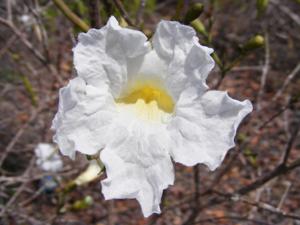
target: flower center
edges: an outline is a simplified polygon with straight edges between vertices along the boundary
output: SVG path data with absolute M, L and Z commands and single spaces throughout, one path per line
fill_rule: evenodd
M 158 85 L 152 84 L 137 84 L 130 87 L 126 92 L 125 96 L 115 100 L 119 108 L 123 111 L 134 115 L 146 120 L 158 121 L 163 122 L 173 113 L 174 109 L 174 103 L 172 98 L 165 89 Z

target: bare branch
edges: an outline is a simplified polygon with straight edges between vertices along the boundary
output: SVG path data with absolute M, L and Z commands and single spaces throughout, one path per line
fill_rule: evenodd
M 283 217 L 292 219 L 296 220 L 300 220 L 300 216 L 295 215 L 293 214 L 287 213 L 269 204 L 261 202 L 253 202 L 245 198 L 240 197 L 242 198 L 238 199 L 240 201 L 244 203 L 252 205 L 260 209 L 265 210 L 278 215 Z
M 270 172 L 257 178 L 254 182 L 237 190 L 230 193 L 222 193 L 222 197 L 218 196 L 211 199 L 210 200 L 207 204 L 200 206 L 202 207 L 199 209 L 199 213 L 202 209 L 209 207 L 219 204 L 220 204 L 229 199 L 239 199 L 241 195 L 245 195 L 254 190 L 261 187 L 262 186 L 273 179 L 284 174 L 286 174 L 298 167 L 300 167 L 300 158 L 288 165 L 281 163 Z M 292 135 L 287 145 L 286 150 L 290 146 L 292 145 L 289 143 L 295 141 L 295 136 L 293 139 Z
M 246 71 L 257 71 L 259 72 L 263 70 L 263 66 L 238 66 L 240 67 L 235 67 L 231 69 L 231 72 L 235 72 Z
M 262 71 L 261 82 L 260 89 L 258 93 L 257 102 L 257 111 L 259 111 L 261 110 L 261 106 L 260 104 L 262 97 L 264 93 L 265 86 L 270 65 L 270 53 L 269 36 L 267 32 L 266 31 L 265 38 L 265 63 Z
M 276 0 L 271 0 L 270 2 L 277 6 L 283 13 L 291 19 L 299 26 L 300 26 L 300 17 L 286 6 L 281 3 L 280 1 Z
M 279 211 L 282 207 L 286 198 L 287 198 L 287 196 L 292 185 L 291 182 L 287 182 L 289 181 L 285 182 L 286 188 L 283 194 L 277 207 L 277 208 Z
M 289 166 L 285 166 L 287 165 L 281 163 L 281 164 L 276 167 L 275 169 L 268 173 L 260 177 L 252 183 L 251 184 L 246 186 L 239 189 L 235 192 L 236 194 L 243 195 L 248 193 L 260 187 L 271 180 L 281 175 L 285 174 L 289 172 L 295 168 L 300 166 L 300 159 L 295 161 Z
M 36 23 L 39 28 L 41 31 L 41 38 L 39 38 L 39 41 L 41 41 L 44 49 L 44 53 L 45 57 L 48 61 L 51 61 L 49 48 L 48 41 L 48 36 L 47 31 L 44 25 L 42 20 L 41 15 L 45 10 L 46 9 L 42 10 L 41 11 L 41 7 L 37 4 L 39 4 L 37 0 L 36 3 L 36 8 L 32 8 L 28 3 L 28 5 L 25 3 L 27 7 L 34 17 L 36 19 L 37 23 Z
M 195 196 L 194 198 L 195 202 L 195 208 L 198 208 L 200 201 L 199 203 L 200 199 L 200 172 L 199 165 L 196 165 L 194 168 L 194 180 Z
M 289 139 L 284 151 L 284 152 L 281 164 L 284 165 L 286 165 L 294 142 L 295 141 L 299 131 L 300 123 L 298 123 L 294 130 L 292 132 Z
M 216 223 L 219 221 L 229 220 L 238 221 L 252 222 L 259 225 L 271 225 L 269 223 L 254 219 L 250 219 L 246 217 L 232 216 L 224 216 L 220 217 L 215 217 L 209 218 L 198 220 L 191 224 L 203 224 L 207 222 L 211 222 L 215 224 Z
M 289 84 L 295 77 L 299 72 L 300 70 L 300 61 L 295 68 L 293 70 L 287 77 L 284 82 L 281 88 L 275 95 L 272 100 L 273 101 L 275 101 L 282 95 L 286 88 Z
M 11 23 L 13 23 L 12 16 L 12 0 L 6 0 L 6 4 L 7 14 L 7 20 Z
M 114 3 L 117 9 L 118 9 L 122 16 L 128 24 L 129 26 L 133 26 L 134 27 L 135 25 L 129 16 L 129 15 L 125 9 L 124 5 L 123 4 L 120 0 L 113 0 Z
M 114 205 L 114 201 L 112 200 L 111 199 L 108 203 L 108 225 L 114 225 L 116 220 L 115 216 L 114 207 L 115 209 Z
M 261 130 L 265 127 L 270 123 L 284 112 L 290 107 L 290 101 L 287 105 L 279 109 L 278 112 L 277 112 L 273 115 L 267 120 L 263 122 L 262 123 L 259 127 L 258 129 Z
M 96 28 L 100 28 L 101 25 L 100 20 L 100 13 L 99 15 L 100 9 L 100 4 L 99 0 L 90 0 L 88 1 L 89 5 L 89 12 L 91 27 Z
M 2 18 L 0 18 L 0 24 L 2 24 L 8 27 L 19 37 L 22 42 L 37 58 L 39 60 L 44 64 L 46 65 L 47 63 L 47 61 L 43 55 L 38 51 L 33 46 L 25 37 L 20 30 L 13 25 L 13 24 L 6 20 Z
M 7 146 L 4 151 L 0 159 L 0 168 L 9 152 L 11 151 L 20 138 L 24 133 L 26 129 L 29 125 L 29 124 L 35 120 L 38 114 L 39 110 L 33 110 L 33 111 L 29 120 L 19 129 L 14 137 Z
M 3 46 L 0 50 L 0 60 L 2 57 L 9 49 L 14 43 L 17 39 L 17 35 L 13 35 L 13 36 L 9 38 L 9 39 Z
M 27 184 L 27 182 L 23 182 L 25 183 L 22 183 L 20 187 L 17 190 L 6 204 L 2 209 L 2 211 L 0 213 L 0 217 L 4 216 L 3 215 L 10 206 L 15 202 L 18 197 L 23 191 Z M 27 176 L 30 172 L 34 164 L 35 160 L 35 156 L 34 155 L 31 159 L 30 163 L 25 172 L 24 173 L 25 176 Z
M 195 165 L 193 169 L 194 177 L 194 189 L 195 194 L 194 195 L 194 199 L 193 203 L 194 206 L 190 215 L 183 224 L 184 225 L 188 225 L 194 223 L 195 220 L 198 214 L 200 203 L 200 194 L 199 173 L 199 165 Z

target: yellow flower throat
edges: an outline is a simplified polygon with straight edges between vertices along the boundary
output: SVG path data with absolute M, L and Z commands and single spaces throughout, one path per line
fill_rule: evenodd
M 174 110 L 174 103 L 172 98 L 165 89 L 161 88 L 159 85 L 151 84 L 137 84 L 130 87 L 125 93 L 129 93 L 120 98 L 116 99 L 117 106 L 128 112 L 133 113 L 137 116 L 143 119 L 148 120 L 152 120 L 159 121 L 163 120 L 166 114 L 171 114 Z

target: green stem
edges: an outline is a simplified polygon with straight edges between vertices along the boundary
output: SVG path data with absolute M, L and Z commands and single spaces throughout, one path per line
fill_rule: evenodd
M 228 72 L 234 67 L 237 66 L 235 65 L 242 61 L 245 56 L 244 54 L 241 54 L 235 58 L 229 65 L 225 67 L 224 71 L 227 73 Z
M 91 28 L 88 25 L 75 14 L 73 13 L 69 7 L 65 4 L 63 0 L 53 0 L 54 3 L 62 12 L 73 24 L 79 27 L 82 31 L 86 32 Z
M 32 85 L 28 78 L 25 76 L 21 76 L 21 79 L 24 85 L 26 90 L 28 93 L 30 97 L 31 102 L 34 107 L 37 107 L 38 103 L 37 101 L 37 97 Z
M 98 165 L 100 168 L 99 176 L 101 173 L 102 175 L 102 173 L 105 169 L 105 167 L 101 160 L 99 159 L 101 158 L 97 158 L 96 160 Z

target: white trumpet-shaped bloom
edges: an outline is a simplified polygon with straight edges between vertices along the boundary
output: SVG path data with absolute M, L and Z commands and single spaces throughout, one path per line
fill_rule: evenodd
M 238 126 L 243 118 L 252 111 L 252 104 L 247 100 L 241 102 L 230 98 L 226 92 L 216 91 L 209 91 L 205 80 L 214 66 L 214 61 L 210 55 L 213 50 L 199 44 L 195 32 L 191 27 L 183 25 L 177 22 L 161 21 L 158 25 L 153 37 L 150 42 L 142 32 L 120 27 L 116 19 L 112 16 L 105 27 L 98 29 L 93 29 L 79 35 L 78 43 L 74 49 L 74 63 L 78 76 L 70 81 L 68 85 L 60 90 L 59 97 L 59 108 L 53 123 L 53 127 L 56 132 L 54 139 L 63 154 L 74 158 L 76 151 L 90 155 L 100 153 L 100 158 L 106 169 L 107 178 L 102 181 L 102 191 L 106 199 L 136 198 L 140 204 L 145 217 L 161 211 L 159 206 L 163 190 L 174 182 L 174 170 L 172 160 L 190 166 L 200 163 L 206 164 L 212 171 L 220 165 L 227 151 L 234 146 L 234 139 Z

